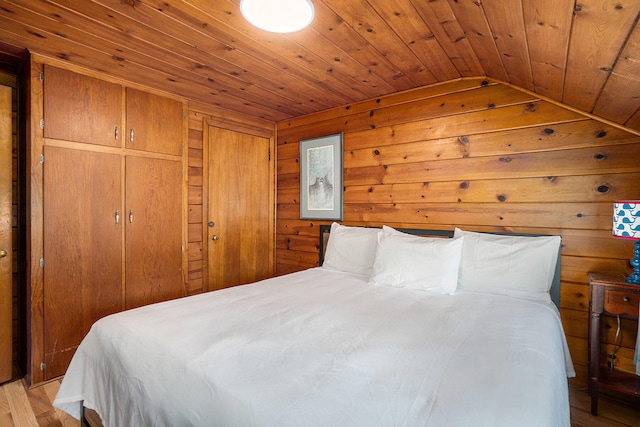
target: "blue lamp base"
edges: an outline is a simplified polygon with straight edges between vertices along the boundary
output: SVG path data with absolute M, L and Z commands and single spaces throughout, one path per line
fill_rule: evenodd
M 626 280 L 627 283 L 633 284 L 640 285 L 640 240 L 636 240 L 635 243 L 634 256 L 631 260 L 630 263 L 634 270 L 634 271 Z

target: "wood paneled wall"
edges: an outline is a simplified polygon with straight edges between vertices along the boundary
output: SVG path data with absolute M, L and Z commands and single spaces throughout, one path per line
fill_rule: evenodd
M 585 386 L 587 376 L 588 288 L 587 275 L 589 271 L 629 271 L 628 262 L 632 255 L 632 243 L 611 237 L 612 203 L 615 199 L 640 198 L 640 137 L 631 133 L 502 83 L 483 79 L 465 79 L 397 94 L 278 123 L 277 128 L 277 185 L 276 268 L 279 275 L 318 265 L 318 226 L 329 221 L 299 220 L 299 140 L 344 131 L 344 223 L 350 225 L 389 226 L 444 229 L 463 228 L 468 230 L 558 234 L 562 236 L 561 312 L 572 355 L 578 374 L 575 384 Z M 619 350 L 617 362 L 623 369 L 631 370 L 636 324 L 623 323 L 623 347 Z M 608 343 L 614 343 L 615 330 L 610 323 L 605 328 Z

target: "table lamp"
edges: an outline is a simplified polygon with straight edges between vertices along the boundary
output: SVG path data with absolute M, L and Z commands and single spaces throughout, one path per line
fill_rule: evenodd
M 640 200 L 614 201 L 613 226 L 613 233 L 614 237 L 635 241 L 634 257 L 629 262 L 635 271 L 625 280 L 628 283 L 640 285 Z

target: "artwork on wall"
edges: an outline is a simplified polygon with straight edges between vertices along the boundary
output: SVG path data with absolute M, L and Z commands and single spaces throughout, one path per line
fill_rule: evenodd
M 343 220 L 343 133 L 308 139 L 300 141 L 300 219 Z

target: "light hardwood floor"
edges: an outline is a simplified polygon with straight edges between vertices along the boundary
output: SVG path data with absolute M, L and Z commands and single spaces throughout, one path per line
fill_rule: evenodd
M 51 404 L 60 385 L 60 381 L 53 381 L 31 389 L 25 389 L 24 384 L 20 379 L 0 386 L 0 427 L 79 427 L 80 423 L 65 413 L 55 408 Z M 572 427 L 640 427 L 640 403 L 633 406 L 623 404 L 604 396 L 599 399 L 599 416 L 595 417 L 590 414 L 590 398 L 585 390 L 571 390 L 570 395 Z

